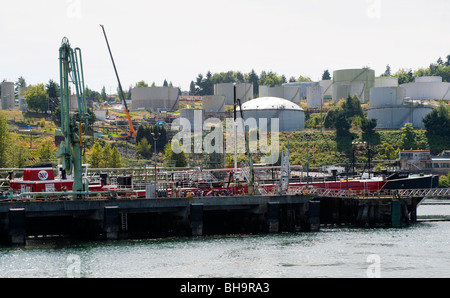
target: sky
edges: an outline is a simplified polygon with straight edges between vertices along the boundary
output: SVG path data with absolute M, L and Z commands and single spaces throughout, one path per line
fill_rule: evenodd
M 450 52 L 450 0 L 274 0 L 174 0 L 154 1 L 130 0 L 126 1 L 110 0 L 3 0 L 0 5 L 0 80 L 16 81 L 22 75 L 28 84 L 46 83 L 51 79 L 59 83 L 59 71 L 58 52 L 63 37 L 67 37 L 73 48 L 79 47 L 82 51 L 85 83 L 92 90 L 100 91 L 103 86 L 114 93 L 118 85 L 100 24 L 104 25 L 119 74 L 122 85 L 126 90 L 141 80 L 161 86 L 165 79 L 183 90 L 188 90 L 190 82 L 200 74 L 233 71 L 250 72 L 253 68 L 258 75 L 264 70 L 291 77 L 308 76 L 314 81 L 320 80 L 325 69 L 332 71 L 343 69 L 369 67 L 381 76 L 389 63 L 393 73 L 402 68 L 417 69 L 427 67 L 441 57 L 445 61 Z

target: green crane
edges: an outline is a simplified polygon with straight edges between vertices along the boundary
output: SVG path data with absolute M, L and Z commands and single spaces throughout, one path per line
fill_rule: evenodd
M 61 130 L 65 140 L 60 143 L 60 148 L 57 153 L 57 157 L 62 158 L 62 168 L 68 173 L 73 173 L 74 180 L 72 192 L 84 192 L 88 190 L 88 185 L 83 184 L 82 173 L 82 133 L 83 125 L 88 125 L 88 118 L 85 94 L 84 79 L 81 54 L 81 50 L 78 48 L 72 49 L 67 38 L 65 36 L 59 49 L 60 71 L 60 85 L 61 107 Z M 76 93 L 78 106 L 78 110 L 74 114 L 70 115 L 70 92 L 69 83 L 73 83 Z M 74 195 L 74 198 L 81 198 L 81 195 Z

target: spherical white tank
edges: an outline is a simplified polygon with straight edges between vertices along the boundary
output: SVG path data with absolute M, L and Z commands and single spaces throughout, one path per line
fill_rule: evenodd
M 267 131 L 275 131 L 275 127 L 271 127 L 272 119 L 278 119 L 279 123 L 279 132 L 288 131 L 293 131 L 304 130 L 304 110 L 294 103 L 282 98 L 270 97 L 263 97 L 254 99 L 242 105 L 243 116 L 246 121 L 252 118 L 256 120 L 259 126 L 260 122 L 260 119 L 267 119 Z

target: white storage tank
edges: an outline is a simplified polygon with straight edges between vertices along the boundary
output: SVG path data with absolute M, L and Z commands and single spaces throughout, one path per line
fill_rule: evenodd
M 143 109 L 148 110 L 152 110 L 156 112 L 163 111 L 173 111 L 178 110 L 179 104 L 179 89 L 171 87 L 142 87 L 138 88 L 132 88 L 132 99 L 131 110 L 138 110 Z
M 1 109 L 5 110 L 10 109 L 14 109 L 15 105 L 14 82 L 6 82 L 6 81 L 1 83 Z
M 442 81 L 442 77 L 435 76 L 435 77 L 426 76 L 424 77 L 417 77 L 414 83 L 409 83 L 400 85 L 405 88 L 405 96 L 410 98 L 413 100 L 450 100 L 450 83 L 444 82 Z
M 214 89 L 214 95 L 220 96 L 224 96 L 226 105 L 233 105 L 234 103 L 234 84 L 232 83 L 221 83 L 219 84 L 215 84 Z
M 202 108 L 204 112 L 209 113 L 221 113 L 225 112 L 225 96 L 215 95 L 211 95 L 207 96 L 203 96 L 202 103 Z
M 252 100 L 242 105 L 243 115 L 245 121 L 251 118 L 255 119 L 259 126 L 259 119 L 267 119 L 267 129 L 270 133 L 272 130 L 271 123 L 271 119 L 279 119 L 279 132 L 304 130 L 304 125 L 305 121 L 304 110 L 294 103 L 282 98 L 272 97 L 261 97 Z
M 397 87 L 398 85 L 398 78 L 396 77 L 392 77 L 379 77 L 375 78 L 374 88 L 383 87 Z
M 196 133 L 202 132 L 203 128 L 204 115 L 204 111 L 200 109 L 181 109 L 180 112 L 180 116 L 181 117 L 175 120 L 174 119 L 176 125 L 181 125 L 180 130 L 183 131 L 189 131 L 189 130 Z M 181 118 L 182 118 L 187 120 L 189 124 L 187 126 L 183 125 L 185 120 L 181 121 L 180 122 L 180 118 Z
M 338 101 L 342 99 L 346 99 L 349 95 L 352 96 L 357 95 L 360 99 L 360 100 L 363 104 L 365 101 L 365 84 L 361 82 L 341 82 L 337 83 L 333 83 L 333 100 Z
M 377 129 L 400 129 L 407 123 L 412 123 L 414 128 L 421 129 L 425 129 L 423 121 L 424 117 L 432 111 L 434 107 L 414 104 L 410 105 L 406 104 L 402 106 L 383 107 L 369 108 L 367 114 L 369 119 L 377 119 Z
M 265 97 L 274 97 L 283 98 L 284 96 L 283 86 L 275 86 L 273 87 L 261 85 L 260 87 L 259 85 L 259 94 L 260 98 Z
M 353 93 L 360 93 L 355 91 L 360 87 L 352 86 L 358 83 L 358 86 L 362 86 L 362 90 L 360 98 L 362 103 L 364 103 L 370 100 L 370 89 L 374 87 L 375 81 L 375 71 L 368 68 L 363 68 L 361 69 L 347 69 L 334 71 L 333 76 L 334 87 L 339 89 L 339 83 L 343 83 L 350 84 L 350 88 Z M 342 98 L 333 97 L 333 100 L 338 100 Z M 340 95 L 339 92 L 333 92 L 334 95 Z
M 321 107 L 323 104 L 323 89 L 318 82 L 316 85 L 308 87 L 307 90 L 307 106 L 310 107 Z
M 331 80 L 321 80 L 320 82 L 319 80 L 319 84 L 322 88 L 323 92 L 323 98 L 326 99 L 332 99 L 333 93 L 333 81 Z
M 241 103 L 244 103 L 254 98 L 253 89 L 253 84 L 249 83 L 238 83 L 240 84 L 236 84 L 236 91 L 237 99 L 238 97 L 241 101 Z
M 390 106 L 388 107 L 397 106 L 402 106 L 405 96 L 405 89 L 402 87 L 380 87 L 376 88 L 372 88 L 371 93 L 370 108 Z
M 294 103 L 299 104 L 300 104 L 301 96 L 301 87 L 299 86 L 283 86 L 283 94 L 282 98 L 286 99 Z
M 222 83 L 218 84 L 215 84 L 214 89 L 214 95 L 225 96 L 225 105 L 234 105 L 234 83 Z M 253 98 L 253 84 L 247 83 L 237 83 L 236 86 L 236 94 L 237 98 L 241 100 L 241 104 Z

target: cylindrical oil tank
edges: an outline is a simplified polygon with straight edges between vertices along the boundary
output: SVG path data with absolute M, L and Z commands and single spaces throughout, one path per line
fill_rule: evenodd
M 276 86 L 272 87 L 268 86 L 259 86 L 259 94 L 260 98 L 267 97 L 274 97 L 283 98 L 284 94 L 283 87 L 281 86 Z
M 301 86 L 283 86 L 283 97 L 281 97 L 297 104 L 300 104 L 301 88 Z
M 253 84 L 249 83 L 238 83 L 240 84 L 236 84 L 236 91 L 237 99 L 238 97 L 241 101 L 241 103 L 244 103 L 252 99 L 253 99 Z
M 321 107 L 323 104 L 323 89 L 318 82 L 316 85 L 311 86 L 307 88 L 307 106 L 310 107 Z
M 410 106 L 406 104 L 402 106 L 383 107 L 369 108 L 367 112 L 368 119 L 377 119 L 377 129 L 400 129 L 407 123 L 413 123 L 414 128 L 421 129 L 425 129 L 424 125 L 423 120 L 426 115 L 432 112 L 433 108 L 430 106 L 419 106 L 412 104 Z
M 24 111 L 28 110 L 27 109 L 27 107 L 25 97 L 25 93 L 27 90 L 27 88 L 25 87 L 20 87 L 18 88 L 19 106 L 19 110 Z
M 398 85 L 398 79 L 399 78 L 390 76 L 391 77 L 379 77 L 375 78 L 374 88 L 383 87 L 397 87 Z
M 371 96 L 370 105 L 371 108 L 380 107 L 385 107 L 402 106 L 405 96 L 405 89 L 402 87 L 380 87 L 376 88 L 372 88 L 370 98 Z
M 360 98 L 363 103 L 370 100 L 370 89 L 374 87 L 375 81 L 375 71 L 368 68 L 363 68 L 361 69 L 347 69 L 334 71 L 333 76 L 333 80 L 334 84 L 347 82 L 348 83 L 359 83 L 363 85 L 363 97 Z M 335 100 L 339 100 L 341 98 L 332 98 Z
M 6 82 L 6 81 L 1 83 L 1 95 L 2 103 L 1 108 L 5 110 L 8 109 L 14 109 L 15 105 L 14 82 Z
M 260 123 L 260 119 L 267 119 L 267 131 L 271 132 L 275 131 L 275 127 L 271 127 L 272 119 L 279 119 L 279 132 L 304 130 L 304 125 L 305 121 L 304 110 L 294 103 L 282 98 L 272 97 L 263 97 L 254 99 L 242 105 L 243 115 L 245 122 L 252 118 L 256 120 L 259 128 L 261 131 Z
M 416 82 L 400 85 L 405 88 L 405 96 L 410 98 L 414 100 L 450 100 L 450 83 L 444 82 L 439 82 L 437 78 L 436 81 L 428 81 L 430 77 L 425 78 L 416 78 Z
M 224 96 L 226 105 L 234 105 L 234 83 L 221 83 L 219 84 L 215 84 L 214 89 L 214 95 Z M 241 104 L 253 98 L 253 84 L 247 83 L 237 83 L 236 86 L 236 94 L 237 98 L 241 100 Z
M 214 89 L 214 95 L 223 96 L 225 97 L 225 104 L 228 105 L 233 105 L 234 103 L 234 84 L 232 83 L 222 83 L 218 84 L 215 84 Z
M 434 82 L 440 83 L 444 80 L 441 79 L 443 78 L 439 76 L 424 76 L 420 77 L 416 77 L 415 79 L 415 82 L 420 83 L 436 83 Z
M 352 96 L 357 95 L 362 103 L 365 102 L 365 84 L 361 82 L 340 82 L 338 83 L 334 83 L 333 86 L 333 98 L 336 102 L 337 101 L 341 99 L 346 99 L 349 95 Z
M 178 122 L 177 124 L 184 126 L 180 129 L 183 131 L 189 131 L 190 127 L 190 131 L 198 133 L 198 132 L 202 132 L 203 128 L 204 115 L 204 111 L 200 109 L 181 109 L 180 112 L 180 118 L 183 118 L 188 121 L 187 126 L 183 125 L 185 121 Z
M 204 112 L 209 113 L 221 113 L 225 112 L 225 96 L 215 95 L 211 95 L 207 96 L 203 96 L 202 103 L 202 108 Z
M 323 98 L 326 99 L 332 99 L 333 93 L 333 81 L 331 80 L 321 80 L 320 82 L 319 80 L 319 84 L 322 88 L 323 92 Z

